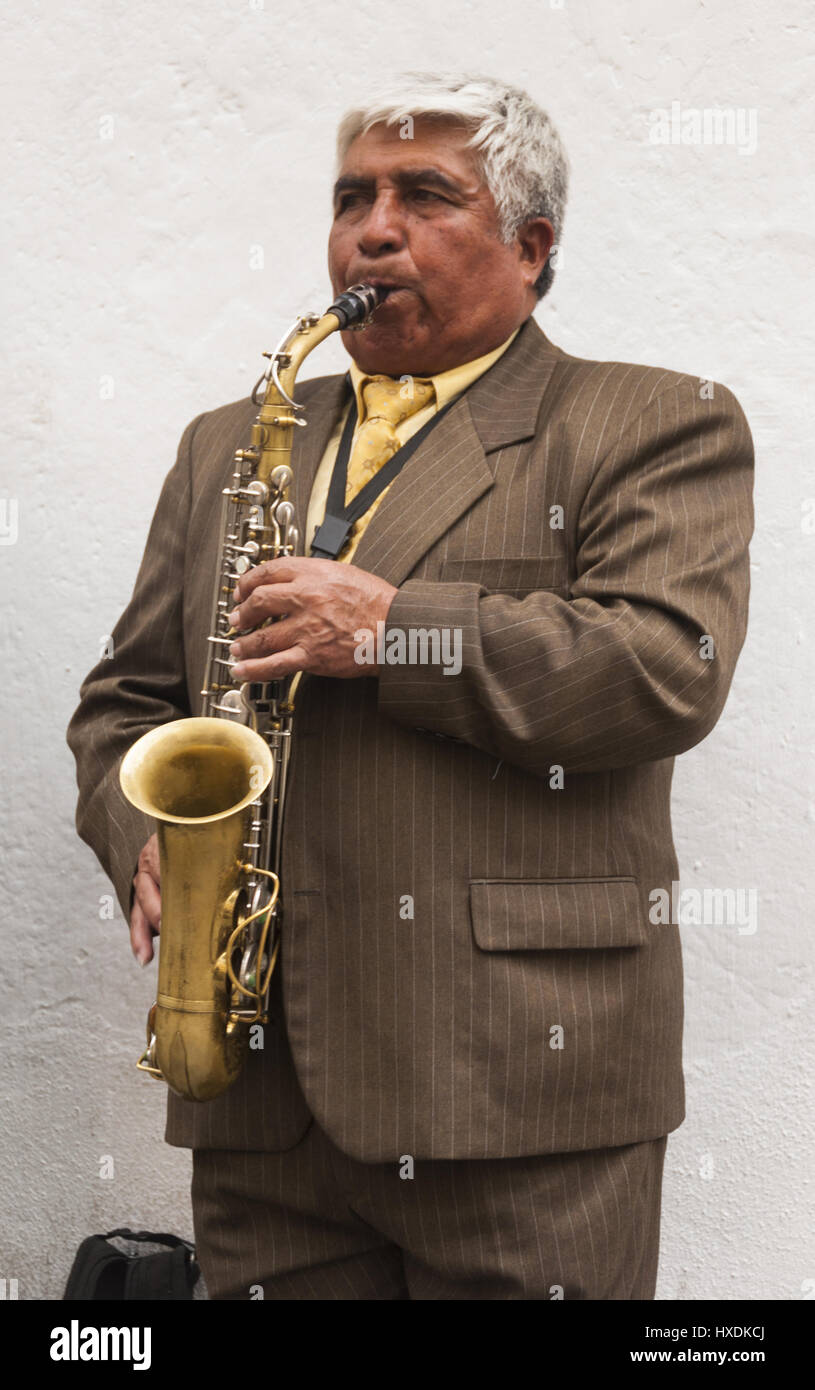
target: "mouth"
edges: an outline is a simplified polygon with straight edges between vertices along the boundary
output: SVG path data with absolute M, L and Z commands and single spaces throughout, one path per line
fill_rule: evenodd
M 396 282 L 383 280 L 375 277 L 368 277 L 368 282 L 378 289 L 381 297 L 379 307 L 381 308 L 382 304 L 398 300 L 404 295 L 411 292 L 409 288 Z

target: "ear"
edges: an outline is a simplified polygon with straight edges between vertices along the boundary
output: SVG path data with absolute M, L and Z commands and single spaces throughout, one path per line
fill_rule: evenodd
M 530 286 L 534 285 L 546 263 L 554 241 L 554 232 L 551 222 L 545 218 L 535 218 L 521 225 L 517 230 L 515 236 L 519 251 L 519 256 L 525 279 Z

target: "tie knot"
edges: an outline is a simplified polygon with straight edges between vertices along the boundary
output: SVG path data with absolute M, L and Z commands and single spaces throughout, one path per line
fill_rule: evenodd
M 362 384 L 362 395 L 365 406 L 365 420 L 381 419 L 394 427 L 432 402 L 435 397 L 435 389 L 432 380 L 406 376 L 399 380 L 382 374 L 365 378 Z

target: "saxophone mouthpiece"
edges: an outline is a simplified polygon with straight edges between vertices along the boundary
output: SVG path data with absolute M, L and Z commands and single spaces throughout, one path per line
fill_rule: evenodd
M 390 289 L 366 283 L 359 283 L 344 290 L 330 306 L 327 312 L 333 313 L 340 321 L 340 330 L 365 327 L 370 321 L 374 311 L 384 301 Z

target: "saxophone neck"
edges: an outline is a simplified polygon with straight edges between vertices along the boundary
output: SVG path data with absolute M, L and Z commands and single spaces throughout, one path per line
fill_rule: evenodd
M 267 354 L 271 360 L 266 376 L 267 386 L 262 407 L 288 407 L 295 410 L 299 408 L 293 400 L 293 392 L 296 378 L 305 359 L 317 346 L 340 327 L 338 316 L 330 311 L 322 315 L 304 315 L 298 319 L 272 354 Z
M 252 395 L 256 404 L 261 404 L 255 395 L 262 381 L 267 383 L 261 410 L 269 409 L 282 415 L 285 409 L 295 413 L 299 408 L 293 398 L 295 380 L 305 358 L 322 342 L 335 331 L 349 329 L 363 329 L 370 323 L 375 310 L 387 296 L 388 290 L 364 282 L 350 287 L 342 292 L 322 315 L 308 314 L 298 318 L 273 353 L 265 354 L 270 360 L 270 365 Z
M 301 415 L 302 408 L 294 399 L 295 380 L 304 360 L 321 342 L 340 326 L 336 314 L 328 312 L 322 316 L 306 315 L 297 320 L 273 353 L 264 354 L 269 358 L 269 366 L 255 388 L 252 399 L 260 408 L 252 430 L 252 448 L 256 460 L 255 479 L 267 486 L 274 470 L 290 462 L 295 428 L 306 425 Z M 259 388 L 265 383 L 263 398 L 259 399 Z

